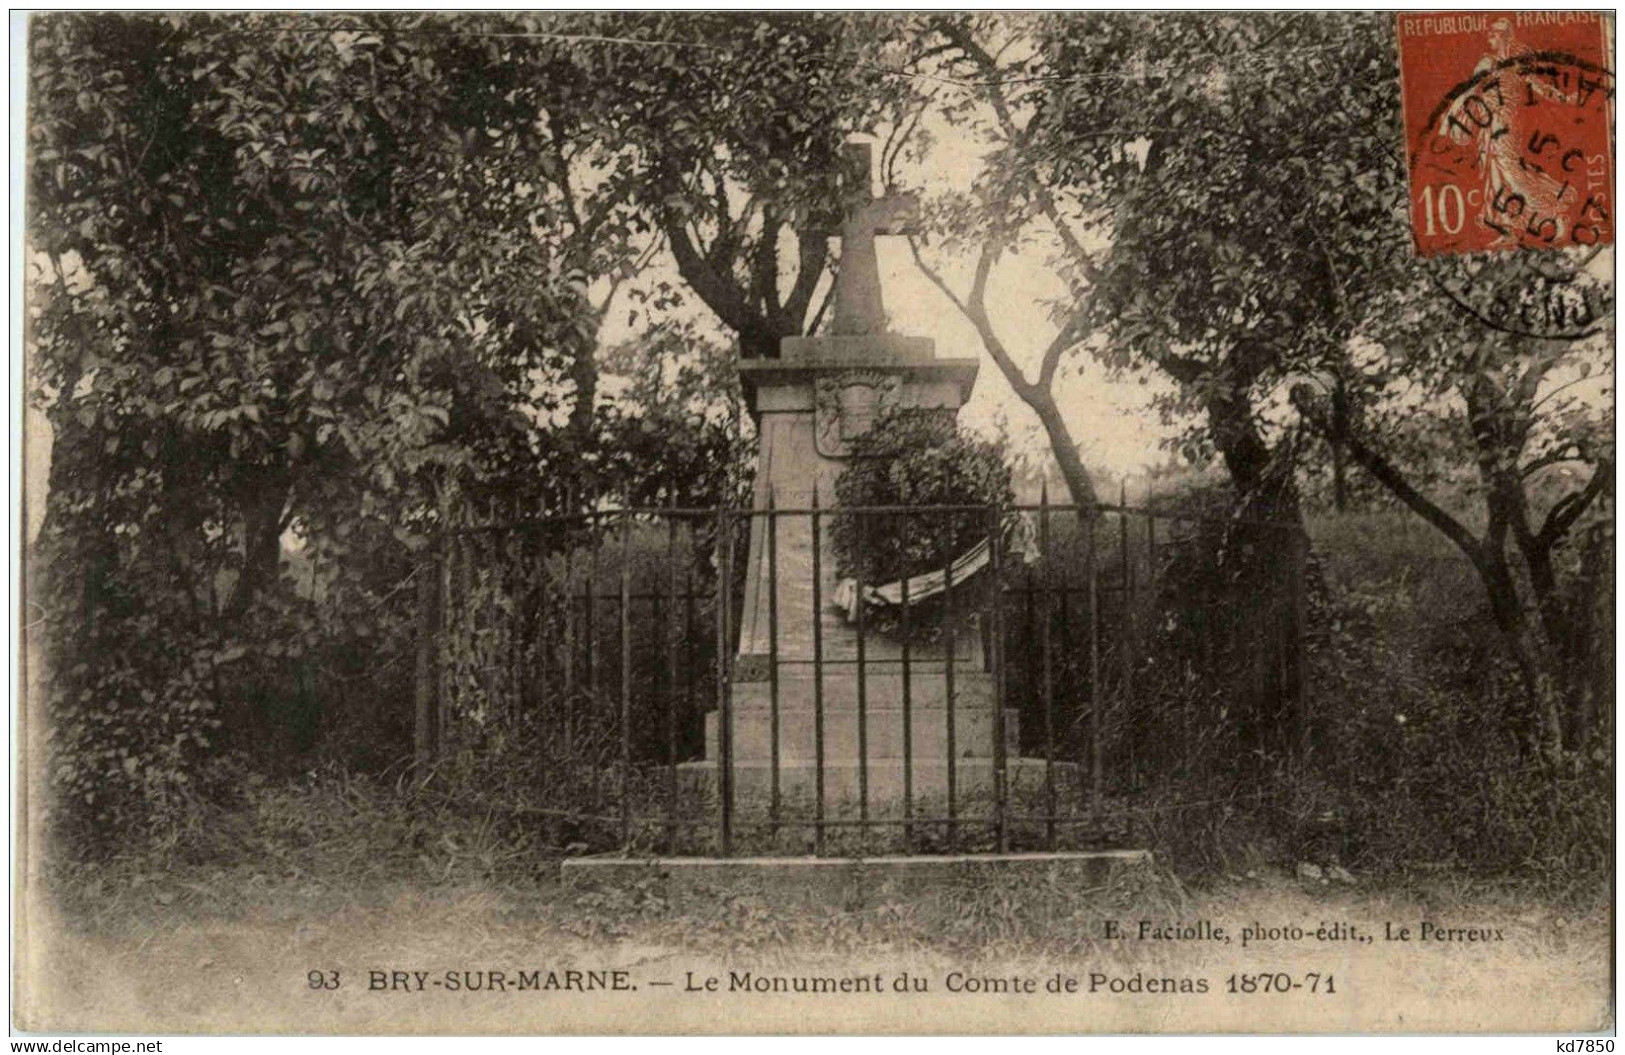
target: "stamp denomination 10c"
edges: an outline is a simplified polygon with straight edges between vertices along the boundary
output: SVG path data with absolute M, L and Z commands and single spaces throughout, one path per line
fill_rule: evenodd
M 1594 12 L 1399 14 L 1397 27 L 1407 156 L 1409 160 L 1411 226 L 1416 252 L 1425 256 L 1530 249 L 1593 247 L 1614 241 L 1612 118 L 1614 88 L 1605 17 Z

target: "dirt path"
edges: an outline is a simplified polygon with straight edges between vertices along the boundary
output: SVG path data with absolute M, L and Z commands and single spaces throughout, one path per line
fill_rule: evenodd
M 521 888 L 402 888 L 357 901 L 338 891 L 289 885 L 224 895 L 203 887 L 151 893 L 151 902 L 78 927 L 50 926 L 24 983 L 22 1024 L 39 1031 L 494 1033 L 792 1031 L 1404 1031 L 1575 1032 L 1607 1028 L 1610 986 L 1608 918 L 1599 910 L 1580 919 L 1490 896 L 1397 896 L 1275 879 L 1191 897 L 1159 891 L 959 890 L 909 904 L 786 905 L 725 891 L 677 905 L 651 887 L 582 893 L 550 884 Z M 1231 974 L 1271 975 L 1259 990 L 1287 981 L 1302 987 L 1288 992 L 1228 992 Z M 1295 926 L 1309 930 L 1302 938 L 1242 943 L 1243 929 Z M 1140 937 L 1140 920 L 1181 925 L 1183 938 Z M 573 981 L 635 987 L 603 992 L 560 991 Z M 796 995 L 796 981 L 858 991 Z

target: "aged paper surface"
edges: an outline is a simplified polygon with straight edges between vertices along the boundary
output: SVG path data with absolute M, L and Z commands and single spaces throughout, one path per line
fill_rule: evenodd
M 1448 433 L 1491 404 L 1534 421 L 1520 458 L 1560 469 L 1517 493 L 1557 560 L 1516 564 L 1518 521 L 1489 503 L 1521 590 L 1555 565 L 1572 636 L 1612 631 L 1612 508 L 1612 432 L 1612 19 L 1463 13 L 877 17 L 817 16 L 792 39 L 754 15 L 568 17 L 42 15 L 31 23 L 29 336 L 12 1029 L 42 1034 L 1591 1033 L 1613 1029 L 1611 822 L 1588 826 L 1612 788 L 1612 658 L 1544 638 L 1563 716 L 1525 718 L 1518 672 L 1451 667 L 1452 649 L 1495 653 L 1498 609 L 1440 517 L 1479 544 L 1475 441 Z M 470 394 L 387 343 L 471 289 L 422 340 L 480 349 L 525 286 L 589 290 L 607 404 L 631 408 L 639 359 L 610 357 L 658 322 L 736 358 L 747 342 L 668 243 L 684 227 L 748 288 L 750 259 L 725 257 L 712 206 L 749 241 L 766 221 L 750 195 L 786 191 L 803 107 L 837 113 L 862 140 L 886 222 L 848 220 L 850 293 L 810 282 L 785 346 L 698 382 L 747 448 L 728 500 L 745 504 L 733 562 L 698 557 L 702 528 L 650 517 L 649 570 L 628 573 L 631 530 L 530 558 L 522 532 L 421 559 L 416 532 L 453 499 L 355 513 L 401 545 L 365 568 L 343 519 L 357 493 L 384 504 L 439 455 Z M 964 579 L 1008 561 L 1008 607 L 953 636 L 903 648 L 896 621 L 864 634 L 865 570 L 840 583 L 819 516 L 862 433 L 899 403 L 939 411 L 1007 444 L 1022 532 L 952 536 Z M 1241 358 L 1188 381 L 1202 333 L 1257 310 L 1236 348 L 1278 324 L 1304 339 L 1241 384 L 1266 449 L 1259 490 L 1286 464 L 1316 557 L 1253 580 L 1223 561 L 1281 536 L 1253 491 L 1211 519 L 1174 499 L 1236 480 L 1215 385 Z M 1036 593 L 1076 480 L 1002 362 L 1046 392 L 1117 531 Z M 707 204 L 642 162 L 659 147 L 704 170 L 674 96 L 711 90 L 717 156 L 760 163 Z M 168 575 L 194 560 L 212 608 L 190 616 L 130 588 L 154 547 L 190 531 Z M 604 206 L 609 226 L 580 240 L 581 204 L 548 199 L 566 259 L 550 274 L 511 231 L 548 241 L 541 215 L 480 206 L 549 194 L 549 180 Z M 258 628 L 233 630 L 256 496 L 281 485 L 271 525 Z M 158 654 L 205 640 L 203 675 L 133 685 L 90 641 Z M 1430 344 L 1383 359 L 1411 330 L 1499 350 L 1482 372 L 1525 400 L 1498 404 Z M 1373 139 L 1334 155 L 1292 108 L 1295 76 Z M 715 504 L 617 479 L 576 521 L 625 508 Z M 1324 304 L 1272 320 L 1266 288 L 1324 264 Z M 640 460 L 733 458 L 678 431 L 649 443 L 599 425 Z M 798 285 L 789 238 L 844 229 L 801 203 L 782 240 L 775 304 Z M 568 777 L 530 764 L 584 727 L 605 737 Z M 1229 579 L 1200 577 L 1204 523 L 1260 529 L 1212 552 Z M 891 123 L 819 96 L 847 90 L 883 109 L 894 84 L 918 88 Z M 166 296 L 135 250 L 148 244 L 195 269 Z M 123 495 L 222 503 L 176 527 Z M 755 39 L 760 93 L 691 73 L 746 58 Z M 1527 111 L 1467 106 L 1508 70 L 1528 96 Z M 602 727 L 547 709 L 558 685 L 605 705 Z M 137 619 L 125 639 L 75 636 L 74 614 Z M 1221 306 L 1203 320 L 1120 328 L 1137 311 L 1175 316 L 1204 297 Z M 814 657 L 839 667 L 804 704 L 790 664 Z M 97 853 L 97 826 L 135 823 L 108 800 L 163 806 Z M 545 353 L 521 390 L 580 391 Z M 581 62 L 539 102 L 504 67 L 531 74 Z M 481 570 L 508 559 L 543 571 L 508 594 Z M 1414 113 L 1455 152 L 1424 174 Z M 526 516 L 519 488 L 457 524 Z M 841 55 L 854 82 L 799 93 Z M 1082 293 L 1112 299 L 1110 317 L 1055 308 Z M 249 471 L 320 463 L 303 487 Z M 904 569 L 890 585 L 974 598 Z M 652 709 L 633 716 L 630 689 L 647 663 Z M 711 622 L 704 589 L 735 590 L 733 609 Z M 720 638 L 729 685 L 702 680 Z M 1414 479 L 1436 506 L 1382 488 Z M 1155 194 L 1187 236 L 1158 229 Z M 863 662 L 909 674 L 866 682 Z M 896 589 L 867 618 L 901 612 Z M 845 185 L 849 219 L 871 205 Z

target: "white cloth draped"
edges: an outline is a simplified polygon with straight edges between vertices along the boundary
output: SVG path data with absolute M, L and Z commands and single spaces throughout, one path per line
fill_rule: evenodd
M 991 547 L 988 539 L 983 539 L 951 563 L 948 569 L 933 570 L 907 579 L 907 596 L 910 607 L 944 592 L 948 587 L 950 569 L 952 584 L 958 588 L 991 564 Z M 866 585 L 863 590 L 864 602 L 870 607 L 897 607 L 903 604 L 904 582 L 899 580 L 881 585 Z M 1007 552 L 1020 556 L 1025 564 L 1037 559 L 1032 530 L 1026 516 L 1017 518 Z M 858 587 L 855 578 L 842 578 L 837 584 L 833 600 L 848 622 L 856 621 Z

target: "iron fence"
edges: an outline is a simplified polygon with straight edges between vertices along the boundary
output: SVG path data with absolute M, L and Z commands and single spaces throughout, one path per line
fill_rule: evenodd
M 1310 726 L 1303 643 L 1305 540 L 1296 528 L 1114 505 L 823 507 L 815 491 L 804 504 L 765 502 L 755 509 L 630 508 L 452 527 L 427 551 L 419 581 L 420 632 L 414 713 L 416 760 L 426 773 L 457 757 L 495 760 L 527 783 L 535 812 L 564 819 L 587 847 L 665 853 L 849 853 L 1002 850 L 1099 846 L 1122 840 L 1138 811 L 1167 807 L 1169 786 L 1193 798 L 1212 774 L 1278 766 L 1307 750 Z M 927 552 L 885 584 L 863 581 L 877 566 L 865 557 L 906 535 Z M 985 555 L 969 562 L 930 549 L 932 537 L 962 537 L 965 522 L 986 525 Z M 830 544 L 831 528 L 847 518 L 843 557 Z

